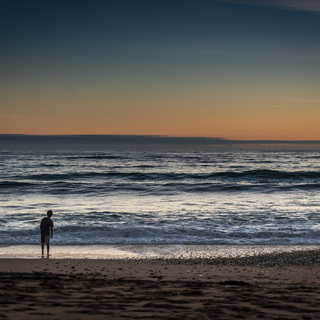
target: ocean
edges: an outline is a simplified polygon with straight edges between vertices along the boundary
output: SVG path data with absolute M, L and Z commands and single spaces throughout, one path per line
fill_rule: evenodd
M 54 232 L 52 243 L 57 246 L 101 246 L 105 245 L 122 246 L 155 246 L 234 245 L 238 246 L 275 245 L 287 246 L 298 245 L 320 245 L 320 151 L 250 151 L 246 150 L 182 151 L 147 151 L 33 150 L 8 150 L 0 150 L 0 247 L 40 244 L 39 223 L 49 209 L 53 210 Z

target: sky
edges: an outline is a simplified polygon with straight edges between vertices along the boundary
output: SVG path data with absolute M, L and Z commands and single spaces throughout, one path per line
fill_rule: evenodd
M 158 135 L 181 137 L 206 137 L 239 140 L 320 140 L 320 1 L 298 0 L 126 0 L 28 1 L 2 0 L 0 7 L 0 134 L 63 135 Z

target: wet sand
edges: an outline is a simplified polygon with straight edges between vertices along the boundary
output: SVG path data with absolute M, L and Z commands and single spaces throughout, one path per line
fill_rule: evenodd
M 155 259 L 0 259 L 0 319 L 156 319 L 312 319 L 320 319 L 320 250 L 303 251 L 265 254 L 233 258 Z

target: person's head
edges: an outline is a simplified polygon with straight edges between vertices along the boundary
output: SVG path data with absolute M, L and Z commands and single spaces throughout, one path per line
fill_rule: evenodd
M 50 219 L 53 214 L 52 210 L 48 210 L 47 213 L 47 215 Z

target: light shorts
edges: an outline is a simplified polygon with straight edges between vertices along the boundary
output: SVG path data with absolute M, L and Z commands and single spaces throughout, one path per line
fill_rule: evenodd
M 50 242 L 50 235 L 41 235 L 41 243 L 44 243 L 49 244 Z

